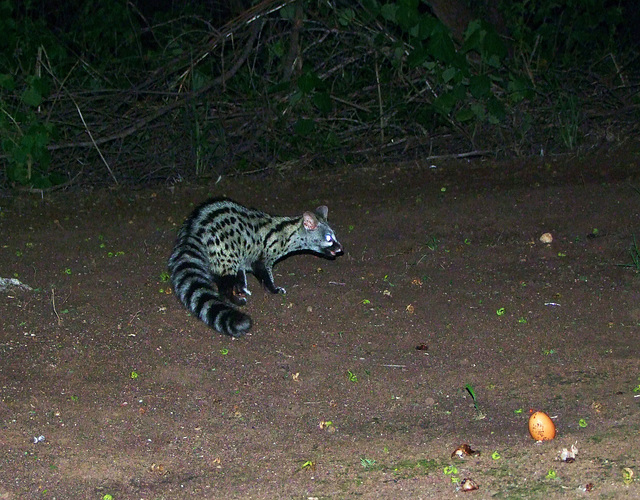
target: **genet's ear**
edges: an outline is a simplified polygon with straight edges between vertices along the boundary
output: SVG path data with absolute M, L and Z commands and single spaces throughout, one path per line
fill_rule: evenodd
M 318 220 L 315 214 L 312 213 L 307 211 L 303 215 L 303 224 L 305 228 L 306 229 L 310 231 L 314 230 L 317 228 L 318 224 Z
M 328 207 L 326 206 L 321 206 L 317 208 L 315 212 L 321 218 L 325 220 L 327 220 L 328 214 Z

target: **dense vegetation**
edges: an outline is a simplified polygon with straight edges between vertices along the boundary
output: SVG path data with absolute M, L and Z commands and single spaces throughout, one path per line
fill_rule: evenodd
M 0 162 L 3 185 L 43 188 L 69 183 L 134 183 L 172 181 L 185 176 L 216 176 L 270 169 L 306 169 L 347 162 L 354 165 L 373 160 L 412 160 L 437 155 L 528 155 L 575 151 L 622 140 L 638 123 L 638 36 L 633 29 L 640 19 L 634 4 L 597 0 L 522 0 L 470 9 L 476 3 L 408 0 L 311 1 L 214 2 L 80 1 L 61 2 L 0 0 Z M 462 29 L 450 20 L 465 20 Z

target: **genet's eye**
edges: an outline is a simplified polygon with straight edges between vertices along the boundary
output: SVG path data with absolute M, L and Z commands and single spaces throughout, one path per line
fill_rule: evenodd
M 326 235 L 325 233 L 325 240 L 328 242 L 332 242 L 333 238 L 331 234 L 327 233 Z

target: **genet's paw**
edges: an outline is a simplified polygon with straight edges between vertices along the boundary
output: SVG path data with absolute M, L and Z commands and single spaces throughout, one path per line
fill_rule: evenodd
M 230 303 L 238 306 L 242 306 L 246 305 L 247 301 L 246 294 L 238 289 L 237 287 L 232 287 L 234 288 L 228 289 L 223 291 L 222 294 L 227 300 Z
M 247 301 L 246 297 L 244 296 L 234 295 L 232 301 L 232 303 L 238 306 L 242 306 L 246 305 Z
M 229 298 L 232 303 L 239 306 L 244 306 L 247 302 L 247 295 L 251 295 L 251 293 L 248 289 L 246 285 L 237 284 L 233 287 L 231 295 Z
M 232 303 L 233 303 L 239 306 L 245 306 L 247 302 L 247 298 L 245 294 L 236 290 L 234 290 L 231 299 Z

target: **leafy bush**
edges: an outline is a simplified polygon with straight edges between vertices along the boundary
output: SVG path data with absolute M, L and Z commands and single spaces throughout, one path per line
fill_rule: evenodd
M 613 3 L 606 0 L 568 0 L 560 2 L 549 0 L 530 0 L 517 2 L 502 1 L 500 7 L 510 28 L 516 52 L 522 55 L 528 60 L 537 61 L 540 66 L 537 70 L 544 70 L 555 65 L 575 67 L 585 60 L 593 61 L 609 52 L 617 52 L 620 46 L 616 38 L 623 26 L 624 20 L 622 8 L 619 3 Z
M 148 178 L 162 169 L 163 175 L 220 175 L 232 169 L 337 161 L 362 162 L 371 157 L 423 156 L 462 150 L 514 151 L 530 155 L 536 148 L 578 149 L 588 122 L 587 105 L 611 108 L 633 99 L 631 75 L 617 59 L 633 60 L 633 45 L 626 51 L 616 43 L 621 36 L 634 37 L 628 18 L 618 5 L 602 0 L 532 0 L 502 3 L 499 31 L 484 19 L 472 19 L 461 37 L 455 38 L 425 0 L 371 0 L 324 2 L 305 0 L 284 4 L 261 2 L 248 11 L 212 25 L 211 19 L 227 11 L 222 5 L 169 3 L 171 10 L 142 13 L 133 2 L 117 0 L 108 4 L 94 0 L 56 4 L 40 0 L 0 0 L 0 128 L 5 180 L 13 184 L 46 187 L 71 177 L 80 161 L 87 165 L 105 164 L 110 177 Z M 132 170 L 113 173 L 109 163 L 124 153 Z M 618 84 L 608 86 L 603 74 L 619 79 Z

